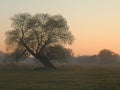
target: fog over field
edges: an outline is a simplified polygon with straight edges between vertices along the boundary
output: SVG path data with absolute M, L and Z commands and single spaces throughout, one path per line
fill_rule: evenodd
M 87 55 L 81 56 L 76 57 L 72 56 L 66 58 L 54 60 L 51 60 L 52 63 L 59 66 L 59 65 L 61 66 L 65 66 L 63 67 L 68 66 L 70 67 L 71 65 L 72 67 L 75 66 L 102 66 L 100 67 L 105 66 L 112 66 L 117 67 L 115 66 L 120 66 L 120 55 L 116 54 L 113 52 L 109 50 L 105 49 L 103 51 L 102 49 L 99 53 L 99 54 L 95 55 L 90 55 L 92 56 Z M 1 52 L 0 55 L 0 63 L 3 64 L 8 64 L 12 63 L 17 64 L 29 65 L 33 65 L 38 64 L 38 63 L 42 65 L 42 63 L 39 63 L 38 60 L 33 57 L 28 57 L 23 59 L 17 60 L 15 60 L 17 59 L 12 57 L 8 57 L 4 54 L 6 53 Z M 101 57 L 100 58 L 100 52 L 101 53 L 104 55 Z M 104 52 L 108 52 L 109 53 L 104 53 Z

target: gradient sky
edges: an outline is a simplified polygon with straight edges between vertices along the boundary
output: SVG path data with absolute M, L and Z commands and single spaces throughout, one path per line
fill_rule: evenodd
M 72 46 L 70 46 L 73 50 L 76 56 L 77 55 L 88 55 L 97 54 L 100 50 L 105 48 L 108 49 L 112 50 L 115 52 L 120 54 L 120 8 L 120 0 L 0 0 L 0 38 L 1 36 L 0 43 L 0 48 L 2 51 L 5 46 L 4 46 L 3 42 L 5 38 L 4 34 L 5 32 L 6 31 L 11 29 L 11 23 L 10 19 L 14 14 L 28 12 L 34 15 L 36 13 L 48 13 L 53 15 L 58 14 L 62 14 L 64 18 L 65 17 L 67 21 L 71 31 L 75 37 L 76 39 Z

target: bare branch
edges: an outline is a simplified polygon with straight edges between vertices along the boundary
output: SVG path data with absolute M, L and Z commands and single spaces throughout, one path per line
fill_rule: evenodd
M 21 41 L 21 42 L 24 47 L 34 56 L 35 56 L 35 52 L 33 50 L 32 51 L 28 45 L 26 45 L 26 44 L 23 40 L 22 38 Z
M 42 45 L 39 51 L 40 54 L 42 51 L 48 43 L 52 35 L 52 33 L 54 29 L 55 28 L 52 28 L 48 35 L 48 38 L 43 45 L 43 47 Z

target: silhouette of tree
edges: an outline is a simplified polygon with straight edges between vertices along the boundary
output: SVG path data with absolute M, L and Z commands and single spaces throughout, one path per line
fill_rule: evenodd
M 48 48 L 47 47 L 46 54 L 46 55 L 49 59 L 54 60 L 58 60 L 62 61 L 64 58 L 64 60 L 69 57 L 72 57 L 73 55 L 72 49 L 64 48 L 64 47 L 60 45 L 55 45 L 57 46 L 52 46 Z
M 2 51 L 0 51 L 0 62 L 2 62 L 4 57 L 4 54 L 6 54 Z
M 19 13 L 21 14 L 14 15 L 11 20 L 12 20 L 12 30 L 6 32 L 6 43 L 8 46 L 8 48 L 16 50 L 16 48 L 20 48 L 19 49 L 22 53 L 32 55 L 40 61 L 42 62 L 45 67 L 51 69 L 49 68 L 54 69 L 55 67 L 50 61 L 47 57 L 46 59 L 45 50 L 46 48 L 52 46 L 66 44 L 72 44 L 73 40 L 74 42 L 74 38 L 73 36 L 69 30 L 67 23 L 67 21 L 60 15 L 56 15 L 52 16 L 48 14 L 37 14 L 33 16 L 28 13 Z
M 104 49 L 100 51 L 98 55 L 98 57 L 101 63 L 112 63 L 117 62 L 119 55 L 107 49 Z

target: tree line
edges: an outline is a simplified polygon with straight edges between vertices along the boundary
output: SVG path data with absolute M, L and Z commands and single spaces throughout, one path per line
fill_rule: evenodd
M 101 64 L 99 65 L 105 64 L 103 65 L 112 64 L 110 65 L 115 64 L 120 64 L 120 55 L 108 49 L 104 49 L 100 51 L 99 52 L 99 53 L 95 55 L 87 56 L 80 56 L 76 57 L 76 61 L 77 59 L 78 63 L 83 64 Z

